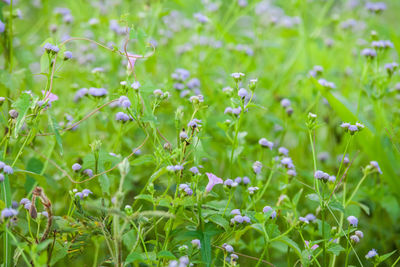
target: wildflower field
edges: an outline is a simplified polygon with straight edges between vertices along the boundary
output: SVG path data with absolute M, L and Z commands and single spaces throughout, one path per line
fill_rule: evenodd
M 293 266 L 400 266 L 400 71 L 397 63 L 400 50 L 400 1 L 338 0 L 6 0 L 0 0 L 0 263 L 2 267 L 19 266 Z

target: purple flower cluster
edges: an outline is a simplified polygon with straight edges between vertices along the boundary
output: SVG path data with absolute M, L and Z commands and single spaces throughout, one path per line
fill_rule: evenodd
M 246 215 L 242 216 L 240 211 L 239 209 L 235 209 L 231 211 L 231 215 L 233 215 L 233 219 L 232 217 L 230 221 L 232 225 L 233 224 L 238 224 L 247 223 L 251 223 L 251 219 L 247 216 Z
M 367 253 L 365 257 L 366 259 L 370 259 L 374 258 L 378 256 L 378 254 L 376 250 L 377 249 L 373 249 L 371 250 Z
M 91 194 L 93 194 L 91 190 L 87 189 L 84 189 L 80 192 L 75 192 L 75 197 L 80 197 L 78 198 L 83 199 L 87 197 Z M 77 191 L 76 188 L 75 190 Z
M 357 227 L 358 223 L 358 219 L 354 216 L 350 215 L 352 216 L 348 216 L 347 219 L 347 220 L 351 226 L 356 227 Z
M 355 125 L 351 125 L 353 124 L 343 122 L 340 126 L 342 128 L 346 131 L 344 132 L 348 132 L 352 135 L 363 130 L 366 127 L 362 124 L 357 122 Z
M 14 173 L 12 172 L 14 172 L 12 167 L 8 165 L 1 161 L 0 162 L 0 182 L 4 181 L 5 177 L 4 178 L 4 174 L 9 175 Z
M 383 2 L 367 2 L 365 6 L 365 8 L 369 11 L 373 13 L 380 13 L 385 10 L 386 10 L 387 7 L 385 3 Z
M 309 71 L 309 75 L 315 78 L 316 77 L 322 74 L 324 69 L 323 68 L 322 66 L 317 65 L 315 66 L 314 66 L 312 70 Z
M 318 80 L 318 83 L 322 86 L 329 89 L 335 89 L 336 87 L 336 85 L 332 82 L 330 82 L 326 80 L 321 78 L 321 79 Z
M 268 213 L 270 214 L 270 218 L 275 219 L 277 214 L 275 210 L 271 207 L 269 206 L 265 206 L 263 209 L 263 213 Z
M 115 120 L 121 122 L 125 123 L 126 122 L 132 120 L 133 120 L 132 116 L 129 115 L 123 112 L 117 112 L 115 116 Z
M 107 89 L 103 88 L 97 88 L 91 87 L 90 89 L 89 87 L 88 94 L 95 97 L 103 97 L 107 95 L 108 93 Z
M 377 161 L 370 161 L 370 166 L 380 174 L 382 174 L 382 172 L 379 165 Z
M 336 178 L 335 176 L 331 175 L 328 174 L 320 170 L 316 170 L 318 171 L 315 171 L 314 176 L 315 179 L 320 180 L 324 182 L 335 182 Z
M 309 222 L 314 222 L 316 219 L 315 215 L 310 213 L 311 214 L 308 214 L 304 217 L 299 217 L 299 221 L 303 222 L 307 224 L 311 223 Z
M 165 168 L 170 172 L 174 172 L 183 170 L 185 168 L 181 165 L 170 165 Z
M 190 121 L 187 125 L 187 127 L 191 128 L 195 129 L 193 128 L 198 128 L 202 126 L 201 124 L 202 122 L 201 120 L 194 118 L 194 119 Z
M 126 96 L 121 96 L 118 101 L 119 106 L 125 108 L 129 108 L 131 105 L 131 103 L 128 97 Z
M 283 98 L 280 102 L 280 104 L 285 110 L 288 115 L 291 115 L 293 112 L 293 108 L 291 106 L 291 101 L 289 99 L 285 98 Z
M 184 183 L 185 184 L 180 184 L 179 187 L 180 190 L 185 192 L 187 195 L 191 196 L 193 193 L 193 191 L 188 184 Z
M 7 218 L 12 217 L 18 215 L 18 211 L 12 208 L 4 208 L 1 212 L 1 218 Z
M 45 50 L 48 53 L 56 54 L 61 50 L 58 47 L 49 43 L 47 43 L 43 46 Z
M 267 147 L 271 150 L 273 149 L 274 143 L 270 141 L 269 141 L 265 138 L 261 138 L 258 143 L 263 147 Z

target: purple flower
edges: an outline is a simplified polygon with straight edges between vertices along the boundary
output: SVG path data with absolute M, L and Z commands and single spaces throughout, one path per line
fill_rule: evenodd
M 235 215 L 233 219 L 234 219 L 235 222 L 239 223 L 243 223 L 244 220 L 242 216 L 240 215 Z
M 192 167 L 188 170 L 194 174 L 199 174 L 199 169 L 198 168 L 194 166 L 195 167 Z
M 289 152 L 290 151 L 286 148 L 284 147 L 280 147 L 279 146 L 278 151 L 279 154 L 287 156 Z
M 243 216 L 243 221 L 247 223 L 251 223 L 251 219 L 247 216 Z
M 86 197 L 90 195 L 91 194 L 93 194 L 91 190 L 87 189 L 83 189 L 82 191 L 83 197 Z
M 224 114 L 232 114 L 233 113 L 233 109 L 231 107 L 227 107 L 224 112 Z
M 0 161 L 0 170 L 3 169 L 6 164 L 4 162 Z
M 232 179 L 228 179 L 224 181 L 224 185 L 229 186 L 227 187 L 231 187 L 233 183 L 233 180 Z
M 118 112 L 117 114 L 116 112 L 115 119 L 115 120 L 123 122 L 126 122 L 130 120 L 130 116 L 126 114 L 123 112 Z
M 239 88 L 238 95 L 241 99 L 244 99 L 248 97 L 248 93 L 246 89 L 245 88 L 241 88 L 240 90 Z
M 0 182 L 3 182 L 5 178 L 3 174 L 0 173 Z
M 382 172 L 379 165 L 377 161 L 370 161 L 370 166 L 372 166 L 376 171 L 377 169 L 378 173 L 382 174 Z
M 188 187 L 189 188 L 184 189 L 185 193 L 189 196 L 191 196 L 193 194 L 193 190 L 192 189 Z
M 6 27 L 5 28 L 5 24 L 0 20 L 0 33 L 3 33 L 4 32 Z
M 351 124 L 350 123 L 346 123 L 344 122 L 339 126 L 342 128 L 346 130 L 348 130 L 348 128 L 349 128 Z
M 25 204 L 30 203 L 30 200 L 26 198 L 22 198 L 24 199 L 21 199 L 19 204 L 22 205 L 27 205 Z
M 373 258 L 377 256 L 378 256 L 378 254 L 376 250 L 374 249 L 371 250 L 367 253 L 365 257 L 368 259 Z
M 262 163 L 258 161 L 254 162 L 254 163 L 252 167 L 255 174 L 259 174 L 261 171 L 262 167 Z
M 357 236 L 361 239 L 364 237 L 363 232 L 359 230 L 355 231 L 355 233 L 356 237 Z
M 383 2 L 367 2 L 365 6 L 368 11 L 375 13 L 379 13 L 383 11 L 387 8 L 385 3 Z
M 232 246 L 226 243 L 225 242 L 222 246 L 223 250 L 224 248 L 226 252 L 230 253 L 234 252 L 234 250 Z
M 195 19 L 200 23 L 204 24 L 208 22 L 209 21 L 208 17 L 207 17 L 204 15 L 200 13 L 195 13 L 194 16 Z
M 241 107 L 236 107 L 238 108 L 233 108 L 232 111 L 233 114 L 236 115 L 240 115 L 240 114 L 242 111 Z
M 285 98 L 283 98 L 280 103 L 283 108 L 286 108 L 290 106 L 291 105 L 291 101 L 289 99 Z
M 293 169 L 289 169 L 288 171 L 287 169 L 287 175 L 291 176 L 292 177 L 296 177 L 297 176 L 297 172 Z
M 270 215 L 270 216 L 272 219 L 276 218 L 276 214 L 277 214 L 275 210 L 274 210 L 269 206 L 265 206 L 263 209 L 263 213 L 267 213 L 271 211 L 272 211 Z
M 102 97 L 108 94 L 108 91 L 104 88 L 97 88 L 91 87 L 90 89 L 89 87 L 88 94 L 93 96 L 96 97 Z
M 184 140 L 188 138 L 188 137 L 187 133 L 183 130 L 184 131 L 181 131 L 179 135 L 180 139 Z
M 79 197 L 81 199 L 85 198 L 84 197 L 82 192 L 77 192 L 76 194 L 75 192 L 75 197 Z
M 357 235 L 354 235 L 350 236 L 350 239 L 355 243 L 359 243 L 360 241 L 359 237 Z
M 41 213 L 44 217 L 48 218 L 48 212 L 46 211 L 42 211 Z
M 3 172 L 6 174 L 13 174 L 13 168 L 11 166 L 7 165 L 6 164 L 3 168 Z
M 314 178 L 318 180 L 322 180 L 326 181 L 329 180 L 329 175 L 326 173 L 322 171 L 318 170 L 314 173 Z
M 357 227 L 358 223 L 358 219 L 354 216 L 348 216 L 347 219 L 350 225 L 354 227 Z
M 64 60 L 68 60 L 72 58 L 72 52 L 68 51 L 65 51 L 64 54 Z
M 254 192 L 259 190 L 259 188 L 257 187 L 249 187 L 248 190 L 249 194 L 252 195 L 254 194 Z
M 352 134 L 353 134 L 358 131 L 358 127 L 355 125 L 350 125 L 348 128 L 348 129 L 351 135 Z
M 179 187 L 180 190 L 186 190 L 184 189 L 188 188 L 190 187 L 186 184 L 180 184 Z
M 12 217 L 17 215 L 18 213 L 18 211 L 14 209 L 10 208 L 6 208 L 2 210 L 1 213 L 1 217 L 4 218 Z
M 235 81 L 236 82 L 240 81 L 245 75 L 246 74 L 242 73 L 238 72 L 239 73 L 232 73 L 231 76 Z
M 332 82 L 330 82 L 324 79 L 319 79 L 318 82 L 320 85 L 326 88 L 328 88 L 332 89 L 336 88 L 336 85 Z
M 310 213 L 311 214 L 307 214 L 305 217 L 307 220 L 312 222 L 316 220 L 316 219 L 315 215 L 314 215 Z
M 299 221 L 304 222 L 304 223 L 309 224 L 309 220 L 308 222 L 307 218 L 303 217 L 299 217 Z
M 82 88 L 78 90 L 75 95 L 74 100 L 76 102 L 80 100 L 82 98 L 88 94 L 88 89 L 86 88 Z
M 194 118 L 196 119 L 191 120 L 188 124 L 187 126 L 190 128 L 199 128 L 197 127 L 201 126 L 202 121 L 198 119 Z
M 274 145 L 273 142 L 268 141 L 266 138 L 262 138 L 259 140 L 259 144 L 263 147 L 268 147 L 271 151 Z
M 141 85 L 139 81 L 136 81 L 131 84 L 131 88 L 135 89 L 133 90 L 138 90 L 139 89 Z
M 230 214 L 233 215 L 241 215 L 241 213 L 239 209 L 233 209 Z
M 199 239 L 193 239 L 191 242 L 191 244 L 194 245 L 192 246 L 197 248 L 200 249 L 201 247 L 201 243 Z
M 223 180 L 215 175 L 211 173 L 206 173 L 207 177 L 208 177 L 209 181 L 206 187 L 206 191 L 209 192 L 210 192 L 215 185 L 219 184 L 223 184 Z
M 240 177 L 236 177 L 238 178 L 235 178 L 234 182 L 235 180 L 235 183 L 240 184 L 242 182 L 242 178 Z
M 376 51 L 374 49 L 366 48 L 361 51 L 361 55 L 367 57 L 365 58 L 371 59 L 375 58 L 377 55 Z
M 82 172 L 89 177 L 92 177 L 93 175 L 93 171 L 90 169 L 86 169 Z
M 246 176 L 244 177 L 243 178 L 243 184 L 247 185 L 248 184 L 250 183 L 250 179 Z
M 289 169 L 293 169 L 294 167 L 294 165 L 291 158 L 289 157 L 283 157 L 280 163 L 284 166 Z
M 320 245 L 315 244 L 310 248 L 310 241 L 307 241 L 306 239 L 305 243 L 306 247 L 310 249 L 313 250 L 317 249 L 319 246 Z
M 72 166 L 72 170 L 76 172 L 80 170 L 82 167 L 79 163 L 74 163 Z

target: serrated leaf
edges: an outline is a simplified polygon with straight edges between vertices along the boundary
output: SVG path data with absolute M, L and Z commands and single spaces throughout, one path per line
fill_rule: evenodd
M 224 227 L 224 230 L 228 231 L 229 227 L 229 222 L 222 216 L 218 214 L 216 214 L 211 216 L 210 215 L 209 220 L 222 227 L 223 229 Z
M 391 252 L 383 255 L 379 256 L 379 260 L 377 261 L 381 262 L 385 261 L 385 260 L 394 254 L 397 250 L 395 250 Z
M 340 245 L 336 243 L 332 243 L 328 246 L 327 251 L 328 251 L 332 253 L 337 256 L 341 253 L 340 252 L 344 251 L 345 249 Z

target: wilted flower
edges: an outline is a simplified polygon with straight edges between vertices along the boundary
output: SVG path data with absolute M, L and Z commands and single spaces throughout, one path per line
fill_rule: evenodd
M 356 237 L 357 236 L 361 239 L 364 237 L 363 232 L 359 230 L 355 231 L 355 233 Z

